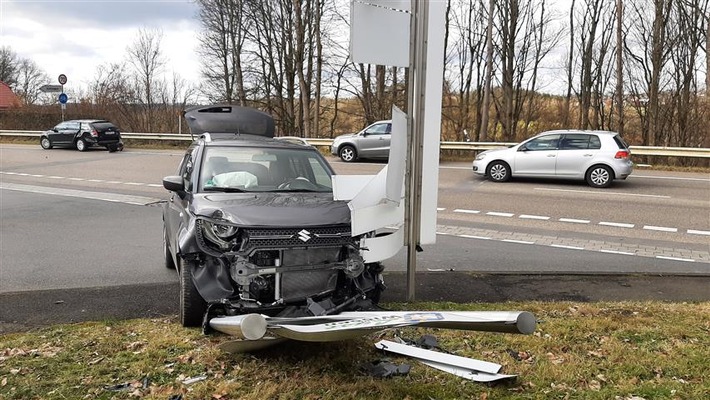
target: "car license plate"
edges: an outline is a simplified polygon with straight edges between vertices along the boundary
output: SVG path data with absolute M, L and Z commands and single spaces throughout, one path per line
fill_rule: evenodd
M 106 131 L 105 134 L 108 135 L 112 135 L 116 133 L 112 131 L 111 131 Z

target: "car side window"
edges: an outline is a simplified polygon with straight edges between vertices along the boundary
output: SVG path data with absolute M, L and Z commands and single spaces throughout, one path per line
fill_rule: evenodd
M 381 135 L 390 134 L 391 130 L 391 124 L 387 123 L 383 123 L 381 124 L 377 124 L 372 126 L 365 131 L 366 134 L 371 135 Z
M 590 139 L 592 136 L 584 134 L 568 134 L 563 137 L 560 143 L 560 150 L 573 150 L 588 149 L 590 146 Z
M 70 122 L 67 127 L 67 129 L 74 131 L 78 131 L 80 128 L 80 123 L 78 122 Z
M 601 149 L 601 142 L 598 136 L 594 135 L 592 135 L 590 136 L 589 145 L 589 149 Z
M 531 140 L 525 144 L 524 149 L 531 151 L 535 151 L 556 150 L 558 147 L 558 143 L 561 135 L 548 135 Z
M 67 129 L 68 125 L 68 122 L 63 122 L 54 127 L 55 130 L 59 131 Z

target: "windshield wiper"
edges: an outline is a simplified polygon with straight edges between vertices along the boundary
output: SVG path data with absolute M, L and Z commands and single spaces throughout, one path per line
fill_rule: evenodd
M 211 186 L 209 187 L 205 187 L 203 190 L 207 192 L 210 191 L 218 192 L 235 193 L 239 193 L 246 192 L 246 190 L 240 188 L 232 187 Z

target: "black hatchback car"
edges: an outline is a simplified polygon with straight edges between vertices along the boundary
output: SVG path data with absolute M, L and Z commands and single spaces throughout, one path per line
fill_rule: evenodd
M 85 120 L 71 120 L 62 122 L 51 129 L 42 133 L 40 140 L 41 147 L 44 149 L 50 149 L 54 147 L 74 147 L 80 151 L 84 151 L 93 146 L 102 146 L 107 148 L 110 152 L 123 150 L 123 145 L 120 130 L 111 122 L 104 120 L 87 119 Z
M 166 267 L 178 270 L 180 284 L 179 309 L 183 326 L 205 326 L 211 316 L 256 313 L 274 316 L 320 315 L 343 310 L 364 310 L 375 306 L 383 286 L 380 263 L 365 263 L 360 253 L 360 238 L 374 236 L 372 232 L 355 238 L 351 234 L 350 211 L 346 202 L 334 200 L 332 188 L 333 169 L 315 147 L 274 138 L 274 121 L 269 115 L 254 109 L 227 105 L 192 108 L 184 113 L 192 133 L 201 134 L 187 150 L 175 175 L 163 178 L 163 186 L 171 192 L 163 210 L 164 232 L 164 254 Z

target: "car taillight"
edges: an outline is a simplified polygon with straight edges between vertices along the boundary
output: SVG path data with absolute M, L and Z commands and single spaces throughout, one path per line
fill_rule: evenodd
M 92 129 L 90 133 L 92 137 L 93 135 L 93 137 L 97 137 L 99 136 L 98 132 L 94 129 Z
M 618 150 L 615 156 L 615 159 L 625 159 L 629 158 L 630 154 L 630 152 L 625 150 L 620 150 L 619 152 Z

